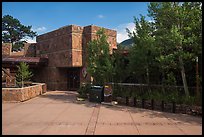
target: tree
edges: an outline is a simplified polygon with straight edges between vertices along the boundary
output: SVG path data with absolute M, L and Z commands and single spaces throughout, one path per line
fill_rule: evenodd
M 22 62 L 21 61 L 19 66 L 17 66 L 18 70 L 16 76 L 18 82 L 21 82 L 21 87 L 24 87 L 24 83 L 25 81 L 29 81 L 30 79 L 33 75 L 31 71 L 29 71 L 29 65 L 25 64 L 27 63 Z
M 128 57 L 124 55 L 125 47 L 121 46 L 123 45 L 118 45 L 117 48 L 117 50 L 113 52 L 112 56 L 111 56 L 113 67 L 113 72 L 112 70 L 113 74 L 112 73 L 113 77 L 113 82 L 117 82 L 115 83 L 119 82 L 119 83 L 123 82 L 127 79 L 129 74 L 128 67 L 127 67 L 129 62 L 128 59 Z
M 32 31 L 31 28 L 33 26 L 28 26 L 22 25 L 20 21 L 18 19 L 11 17 L 13 16 L 8 15 L 4 15 L 2 18 L 2 41 L 5 43 L 12 43 L 12 45 L 13 45 L 18 42 L 24 38 L 28 37 L 35 38 L 33 37 L 37 36 L 36 32 Z
M 166 69 L 179 69 L 180 71 L 186 96 L 189 96 L 188 85 L 187 86 L 185 67 L 185 63 L 190 60 L 195 61 L 196 56 L 201 56 L 202 40 L 202 2 L 166 2 L 158 3 L 160 2 L 155 2 L 150 4 L 148 7 L 148 12 L 150 17 L 152 17 L 155 23 L 156 32 L 155 33 L 155 41 L 160 53 L 160 55 L 157 59 L 160 63 L 163 68 L 163 72 Z
M 94 79 L 94 84 L 102 85 L 106 82 L 110 81 L 112 73 L 112 66 L 109 49 L 109 45 L 107 41 L 107 37 L 105 34 L 105 33 L 104 29 L 100 29 L 96 34 L 97 34 L 97 39 L 95 39 L 89 42 L 88 45 L 88 62 L 87 60 L 88 65 L 87 70 Z
M 134 40 L 134 44 L 130 51 L 129 61 L 129 70 L 135 75 L 140 78 L 139 82 L 143 82 L 143 78 L 145 75 L 145 83 L 149 84 L 150 83 L 149 72 L 150 74 L 150 69 L 153 65 L 155 56 L 154 45 L 154 37 L 152 36 L 153 30 L 151 23 L 151 22 L 146 21 L 144 16 L 140 15 L 141 16 L 140 19 L 134 17 L 135 25 L 135 32 L 134 30 L 132 34 L 127 28 L 127 30 L 129 37 Z

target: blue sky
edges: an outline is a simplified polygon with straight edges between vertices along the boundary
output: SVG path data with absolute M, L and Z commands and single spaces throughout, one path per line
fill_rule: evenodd
M 8 14 L 21 21 L 22 25 L 32 25 L 32 29 L 38 33 L 39 35 L 47 32 L 52 31 L 61 27 L 72 24 L 82 26 L 87 26 L 92 24 L 103 27 L 116 30 L 117 32 L 117 42 L 120 42 L 128 38 L 125 28 L 129 28 L 130 30 L 134 30 L 133 16 L 137 17 L 141 14 L 146 16 L 147 14 L 148 2 L 2 2 L 2 15 L 6 15 Z M 35 38 L 34 40 L 29 40 L 29 42 L 35 42 Z M 146 17 L 147 20 L 150 20 L 149 17 Z

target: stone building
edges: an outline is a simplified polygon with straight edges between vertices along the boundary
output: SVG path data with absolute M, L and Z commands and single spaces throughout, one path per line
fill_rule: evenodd
M 96 32 L 102 27 L 91 25 L 83 27 L 74 25 L 69 25 L 47 33 L 37 36 L 36 40 L 37 42 L 36 44 L 26 48 L 26 52 L 28 56 L 38 58 L 39 60 L 36 64 L 40 64 L 40 60 L 49 59 L 43 66 L 36 67 L 33 69 L 34 75 L 34 80 L 38 82 L 46 82 L 48 90 L 74 90 L 78 89 L 81 83 L 86 82 L 90 82 L 90 76 L 87 74 L 86 69 L 87 64 L 86 61 L 87 55 L 86 51 L 87 47 L 87 43 L 92 40 L 97 38 Z M 105 29 L 105 33 L 108 37 L 108 42 L 110 46 L 110 54 L 112 54 L 113 49 L 117 49 L 116 35 L 116 31 L 104 28 Z M 7 61 L 8 63 L 8 58 L 3 61 L 3 65 Z M 31 48 L 33 50 L 27 50 Z

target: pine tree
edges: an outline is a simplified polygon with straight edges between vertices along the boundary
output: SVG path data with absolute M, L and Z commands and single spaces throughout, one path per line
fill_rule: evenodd
M 24 83 L 25 81 L 29 81 L 30 79 L 33 75 L 31 71 L 29 71 L 29 65 L 28 65 L 24 62 L 20 62 L 20 64 L 18 67 L 17 65 L 18 71 L 16 75 L 17 81 L 20 82 L 21 82 L 21 87 L 24 87 Z

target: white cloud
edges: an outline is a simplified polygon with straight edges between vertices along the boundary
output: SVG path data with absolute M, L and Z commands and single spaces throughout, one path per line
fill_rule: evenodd
M 26 40 L 28 44 L 29 43 L 36 43 L 36 37 L 33 39 L 28 39 Z
M 135 24 L 133 23 L 124 23 L 126 24 L 121 24 L 115 29 L 117 32 L 117 42 L 120 43 L 125 40 L 128 39 L 129 39 L 128 34 L 126 31 L 126 27 L 127 28 L 131 31 L 129 32 L 133 32 L 134 28 L 135 28 Z
M 28 43 L 36 43 L 36 37 L 33 38 L 33 39 L 29 37 L 27 37 L 21 40 L 22 41 L 26 41 Z
M 47 28 L 43 26 L 44 27 L 39 27 L 35 29 L 33 29 L 33 31 L 40 32 L 45 32 L 43 31 L 47 30 Z
M 99 15 L 96 17 L 100 18 L 104 18 L 106 16 L 102 15 Z

